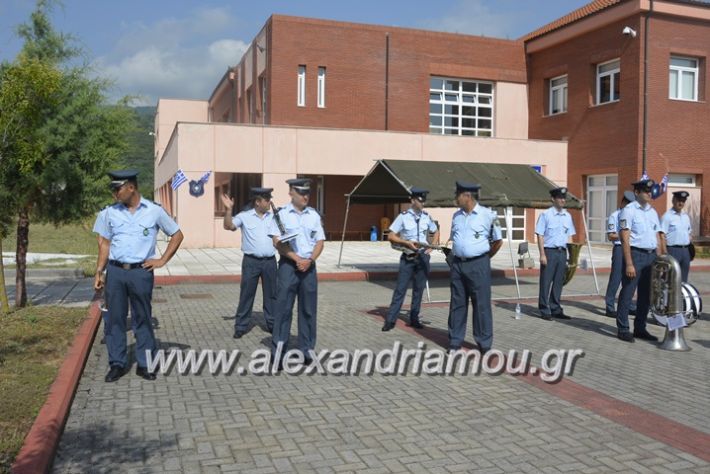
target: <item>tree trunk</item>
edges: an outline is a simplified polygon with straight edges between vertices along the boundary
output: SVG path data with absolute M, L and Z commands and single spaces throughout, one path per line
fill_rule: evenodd
M 0 313 L 4 314 L 8 313 L 10 309 L 9 304 L 4 274 L 4 264 L 2 258 L 2 239 L 0 236 Z
M 27 303 L 26 274 L 26 257 L 28 248 L 29 230 L 30 221 L 29 220 L 29 208 L 22 208 L 19 212 L 18 218 L 17 231 L 16 266 L 15 308 L 25 307 Z

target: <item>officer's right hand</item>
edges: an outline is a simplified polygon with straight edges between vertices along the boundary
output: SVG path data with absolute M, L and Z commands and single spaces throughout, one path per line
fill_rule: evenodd
M 406 241 L 405 244 L 407 247 L 415 251 L 419 249 L 418 248 L 417 242 L 411 241 Z
M 103 289 L 105 284 L 103 277 L 101 273 L 96 273 L 95 276 L 94 284 L 94 288 L 97 292 L 98 291 Z
M 632 279 L 636 277 L 636 273 L 635 268 L 632 264 L 626 266 L 626 272 L 625 272 L 627 277 Z
M 234 204 L 234 200 L 224 193 L 222 193 L 221 196 L 221 200 L 225 208 L 229 208 L 229 209 L 233 208 Z
M 540 265 L 542 266 L 546 266 L 547 264 L 547 259 L 545 255 L 541 255 L 540 258 Z

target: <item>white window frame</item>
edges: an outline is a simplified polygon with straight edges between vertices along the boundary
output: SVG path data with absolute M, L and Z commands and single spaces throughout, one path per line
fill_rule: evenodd
M 668 186 L 677 186 L 696 187 L 696 178 L 697 178 L 695 174 L 669 174 Z
M 526 214 L 526 208 L 512 207 L 511 237 L 517 232 L 521 232 L 523 237 L 522 239 L 510 239 L 514 241 L 522 241 L 526 240 L 526 227 L 527 223 Z M 505 217 L 506 215 L 506 207 L 497 207 L 495 209 L 501 224 L 502 239 L 507 241 L 507 226 Z M 519 224 L 522 218 L 522 227 L 516 226 L 515 225 L 516 220 Z
M 297 86 L 297 106 L 301 107 L 305 107 L 306 103 L 306 65 L 298 65 Z
M 596 105 L 601 105 L 620 101 L 619 97 L 613 97 L 615 81 L 614 75 L 619 73 L 619 82 L 620 80 L 620 58 L 616 58 L 609 61 L 597 64 L 596 71 Z M 601 79 L 607 76 L 610 76 L 610 100 L 605 102 L 601 102 Z M 610 64 L 618 61 L 619 65 L 614 69 L 601 73 L 600 70 L 603 66 Z
M 587 221 L 587 227 L 590 242 L 597 243 L 602 243 L 607 242 L 606 238 L 607 220 L 608 216 L 616 209 L 618 205 L 619 188 L 618 181 L 618 174 L 601 174 L 599 175 L 590 175 L 586 176 L 586 198 L 585 209 Z M 601 192 L 603 196 L 604 210 L 601 216 L 591 214 L 590 209 L 590 204 L 592 201 L 591 192 Z M 611 202 L 615 203 L 611 208 L 607 208 L 607 193 L 614 192 L 614 198 Z M 591 180 L 595 178 L 604 180 L 604 184 L 591 185 Z M 608 184 L 611 178 L 616 178 L 616 184 Z M 592 237 L 597 234 L 601 235 L 599 241 Z
M 317 91 L 317 108 L 325 108 L 325 101 L 326 71 L 326 67 L 321 66 L 318 68 Z
M 675 100 L 697 102 L 698 98 L 699 68 L 699 61 L 697 58 L 687 57 L 676 55 L 671 55 L 669 62 L 669 98 Z M 684 74 L 693 74 L 693 96 L 689 99 L 682 97 L 682 85 L 683 83 L 682 78 Z M 695 68 L 673 65 L 672 60 L 674 59 L 686 60 L 695 62 Z M 670 90 L 670 76 L 673 72 L 677 73 L 676 91 Z M 676 96 L 672 95 L 675 92 Z
M 442 80 L 442 89 L 433 89 L 430 82 L 429 91 L 430 97 L 429 104 L 441 106 L 441 113 L 429 113 L 430 121 L 430 134 L 495 137 L 495 83 L 490 81 L 444 77 L 438 76 L 430 76 L 430 80 Z M 464 127 L 461 122 L 465 119 L 472 119 L 476 122 L 474 127 Z M 481 84 L 490 85 L 491 93 L 478 92 L 478 88 Z M 476 92 L 464 91 L 464 83 L 471 84 L 476 84 Z M 478 120 L 490 120 L 490 128 L 484 128 L 478 127 Z M 475 115 L 463 114 L 463 107 L 471 107 L 477 110 Z M 490 109 L 490 116 L 478 116 L 478 108 Z M 458 112 L 454 114 L 446 114 L 446 106 L 458 107 Z M 446 90 L 446 81 L 458 83 L 456 89 Z M 447 119 L 457 119 L 458 125 L 448 127 L 445 123 Z M 432 117 L 441 119 L 441 125 L 432 124 Z M 445 133 L 448 131 L 455 131 L 458 133 Z M 432 96 L 439 95 L 438 99 Z
M 565 74 L 549 79 L 549 105 L 548 109 L 549 115 L 558 115 L 567 112 L 568 108 L 568 78 L 567 74 Z M 553 112 L 553 99 L 556 93 L 558 93 L 559 91 L 563 106 L 561 110 L 557 112 Z M 554 85 L 552 83 L 561 79 L 565 79 L 564 84 Z

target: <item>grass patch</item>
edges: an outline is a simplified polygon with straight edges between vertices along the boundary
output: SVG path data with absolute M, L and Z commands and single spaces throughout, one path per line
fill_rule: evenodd
M 29 252 L 42 253 L 58 253 L 88 255 L 96 256 L 98 252 L 97 237 L 92 231 L 94 221 L 93 218 L 81 224 L 73 224 L 56 227 L 50 224 L 30 224 L 29 239 Z M 3 252 L 16 252 L 16 228 L 13 228 L 11 233 L 2 242 Z
M 9 472 L 10 466 L 22 445 L 23 441 L 40 409 L 46 400 L 49 388 L 57 375 L 58 369 L 79 326 L 87 314 L 87 309 L 45 306 L 25 308 L 0 317 L 2 328 L 0 332 L 0 473 Z

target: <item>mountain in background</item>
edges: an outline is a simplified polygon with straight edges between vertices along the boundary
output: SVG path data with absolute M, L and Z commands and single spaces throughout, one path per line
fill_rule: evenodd
M 138 178 L 139 184 L 139 189 L 142 195 L 148 199 L 153 199 L 154 173 L 154 137 L 152 133 L 154 129 L 154 121 L 156 110 L 156 106 L 140 106 L 133 108 L 135 116 L 136 127 L 129 135 L 128 139 L 129 145 L 128 150 L 123 161 L 123 166 L 128 169 L 137 169 L 139 172 Z

